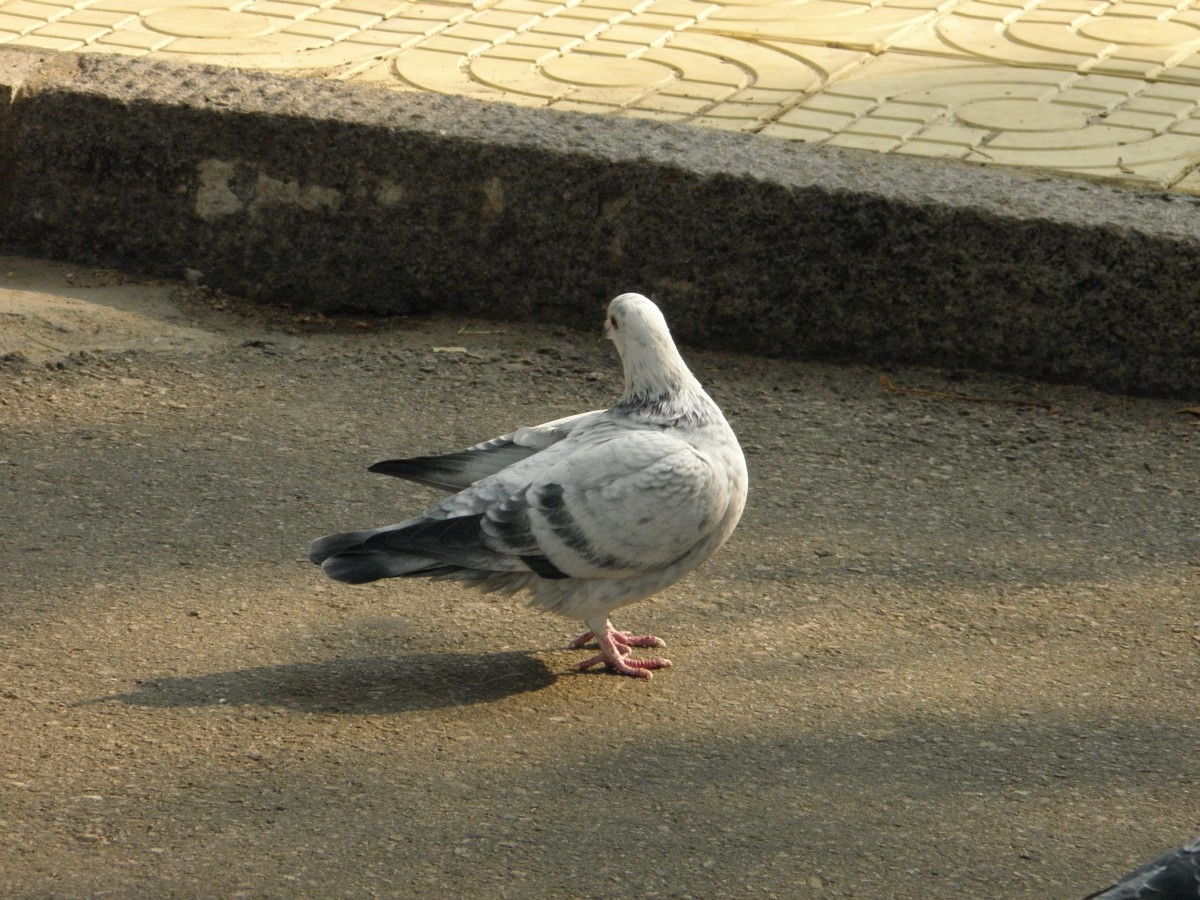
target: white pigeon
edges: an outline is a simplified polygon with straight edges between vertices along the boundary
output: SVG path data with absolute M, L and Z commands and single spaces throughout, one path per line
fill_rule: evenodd
M 616 631 L 608 620 L 611 611 L 648 597 L 699 567 L 728 539 L 742 515 L 749 481 L 743 454 L 730 425 L 680 357 L 659 307 L 641 295 L 627 292 L 611 301 L 605 329 L 624 362 L 624 391 L 616 406 L 517 430 L 453 454 L 378 462 L 369 470 L 456 492 L 419 516 L 389 527 L 331 535 L 312 542 L 308 555 L 330 578 L 354 584 L 392 577 L 428 577 L 466 581 L 487 592 L 530 592 L 532 606 L 584 621 L 588 630 L 570 646 L 577 649 L 594 639 L 601 653 L 579 664 L 581 670 L 601 663 L 622 674 L 650 679 L 652 670 L 671 666 L 668 659 L 631 657 L 630 647 L 665 647 L 659 638 Z

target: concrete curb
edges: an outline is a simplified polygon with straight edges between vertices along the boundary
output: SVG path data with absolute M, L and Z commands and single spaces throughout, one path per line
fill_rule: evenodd
M 173 277 L 195 268 L 213 288 L 257 299 L 312 308 L 529 318 L 591 328 L 605 299 L 624 290 L 639 290 L 661 301 L 682 343 L 772 355 L 978 367 L 1137 393 L 1184 394 L 1200 390 L 1200 203 L 1195 199 L 1003 170 L 834 150 L 747 136 L 259 74 L 108 57 L 0 50 L 0 89 L 10 101 L 0 115 L 3 250 Z

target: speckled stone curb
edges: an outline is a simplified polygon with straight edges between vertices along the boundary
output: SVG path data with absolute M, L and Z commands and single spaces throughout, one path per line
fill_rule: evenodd
M 540 320 L 592 329 L 605 300 L 622 291 L 639 290 L 661 301 L 682 343 L 782 356 L 987 368 L 1138 393 L 1193 394 L 1200 390 L 1200 207 L 1192 197 L 1130 191 L 1085 181 L 769 140 L 762 137 L 253 73 L 121 58 L 0 50 L 3 249 L 172 277 L 194 269 L 214 289 L 323 311 L 342 308 Z

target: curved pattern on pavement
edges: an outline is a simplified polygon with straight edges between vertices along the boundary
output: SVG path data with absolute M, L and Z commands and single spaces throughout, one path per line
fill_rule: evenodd
M 0 43 L 67 51 L 153 55 L 375 83 L 398 90 L 422 90 L 564 110 L 629 115 L 871 150 L 1080 172 L 1200 193 L 1200 180 L 1190 174 L 1200 163 L 1200 0 L 1132 3 L 1098 0 L 476 0 L 1 0 Z

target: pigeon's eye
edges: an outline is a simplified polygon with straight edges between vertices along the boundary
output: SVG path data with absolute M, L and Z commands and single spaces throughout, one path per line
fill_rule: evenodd
M 610 316 L 609 323 L 613 329 L 619 329 L 619 325 L 617 317 L 615 316 Z

